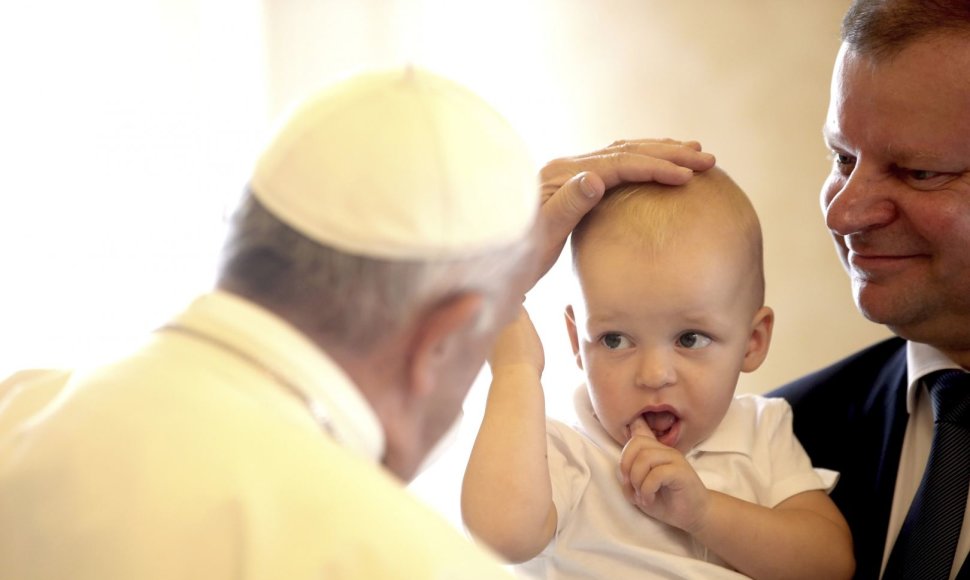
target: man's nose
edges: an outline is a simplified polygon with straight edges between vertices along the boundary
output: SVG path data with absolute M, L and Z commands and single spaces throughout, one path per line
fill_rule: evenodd
M 892 198 L 893 179 L 889 176 L 882 176 L 859 165 L 849 176 L 838 179 L 832 177 L 823 185 L 822 200 L 822 208 L 827 226 L 835 235 L 846 236 L 878 228 L 892 222 L 896 215 L 896 205 Z

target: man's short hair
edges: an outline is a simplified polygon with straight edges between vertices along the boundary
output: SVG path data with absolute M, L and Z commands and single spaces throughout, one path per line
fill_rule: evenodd
M 893 57 L 910 44 L 929 35 L 951 33 L 964 34 L 970 40 L 970 0 L 855 0 L 847 11 L 842 22 L 842 40 L 858 52 L 880 59 Z
M 424 310 L 463 291 L 477 291 L 489 298 L 499 295 L 516 269 L 530 267 L 531 238 L 478 255 L 459 258 L 424 260 L 383 259 L 357 255 L 329 247 L 308 238 L 276 217 L 251 195 L 246 196 L 233 216 L 223 250 L 218 279 L 219 287 L 240 295 L 277 313 L 311 336 L 324 337 L 363 352 L 383 335 L 396 332 Z M 484 326 L 492 322 L 484 319 L 479 322 Z

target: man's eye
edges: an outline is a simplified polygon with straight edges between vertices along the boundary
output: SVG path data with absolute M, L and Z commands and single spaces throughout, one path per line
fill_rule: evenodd
M 855 163 L 855 158 L 849 155 L 835 151 L 831 151 L 831 157 L 837 169 L 844 174 L 850 173 Z
M 923 181 L 927 180 L 932 179 L 942 174 L 941 173 L 927 170 L 911 170 L 908 172 L 911 179 L 918 181 Z
M 948 172 L 900 167 L 895 167 L 894 171 L 900 180 L 915 190 L 930 191 L 945 188 L 954 180 L 959 178 L 961 174 Z
M 617 333 L 609 333 L 602 336 L 601 342 L 607 349 L 614 350 L 624 348 L 628 348 L 630 345 L 630 341 L 622 335 Z
M 678 337 L 677 342 L 679 346 L 690 349 L 696 349 L 703 348 L 711 344 L 712 340 L 711 338 L 703 334 L 696 332 L 686 332 Z

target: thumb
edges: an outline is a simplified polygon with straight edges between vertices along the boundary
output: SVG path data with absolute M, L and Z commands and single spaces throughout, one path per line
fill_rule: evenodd
M 544 239 L 543 254 L 540 258 L 540 276 L 555 264 L 568 236 L 578 223 L 601 199 L 606 189 L 605 184 L 599 176 L 590 172 L 581 172 L 573 177 L 543 201 L 539 215 L 542 239 Z
M 570 232 L 585 214 L 599 201 L 606 189 L 605 185 L 601 178 L 594 173 L 586 171 L 575 175 L 543 201 L 541 212 L 547 228 L 559 228 L 549 233 L 563 233 L 563 237 Z

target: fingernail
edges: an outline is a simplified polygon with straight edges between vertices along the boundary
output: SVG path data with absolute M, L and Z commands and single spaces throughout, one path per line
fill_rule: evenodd
M 586 197 L 591 198 L 596 195 L 596 191 L 590 182 L 588 176 L 584 175 L 580 179 L 580 187 L 582 192 Z

